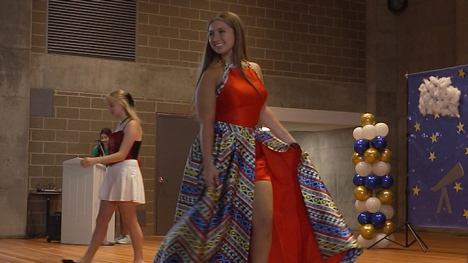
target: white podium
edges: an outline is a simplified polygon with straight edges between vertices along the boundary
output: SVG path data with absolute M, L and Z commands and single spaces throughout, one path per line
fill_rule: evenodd
M 80 164 L 81 158 L 75 158 L 63 162 L 62 204 L 61 243 L 70 244 L 78 244 L 89 245 L 96 223 L 96 219 L 98 214 L 100 201 L 99 198 L 99 191 L 103 178 L 106 167 L 100 164 L 85 168 L 82 168 Z M 114 242 L 115 230 L 115 212 L 109 223 L 107 234 L 104 242 Z

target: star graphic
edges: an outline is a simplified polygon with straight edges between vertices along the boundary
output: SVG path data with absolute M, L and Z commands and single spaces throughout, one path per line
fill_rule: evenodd
M 430 138 L 432 143 L 437 142 L 438 136 L 437 138 L 437 134 L 436 136 L 433 132 L 432 135 Z
M 463 217 L 466 217 L 464 218 L 468 219 L 468 209 L 462 209 L 464 210 Z
M 457 193 L 462 190 L 464 189 L 461 187 L 461 183 L 455 182 L 455 186 L 453 187 L 456 191 Z
M 464 131 L 463 127 L 464 129 L 464 123 L 463 125 L 460 121 L 459 124 L 456 126 L 458 129 L 459 134 L 460 132 Z
M 413 190 L 413 195 L 419 195 L 419 191 L 422 190 L 417 187 L 419 186 L 415 186 L 412 190 Z
M 431 162 L 435 161 L 433 160 L 436 159 L 435 152 L 430 152 L 430 155 L 428 159 L 432 160 L 431 161 Z
M 439 113 L 434 113 L 434 119 L 440 118 L 440 117 Z
M 420 123 L 416 122 L 415 126 L 414 124 L 415 131 L 419 131 L 420 129 Z
M 465 73 L 463 68 L 459 68 L 461 69 L 458 69 L 458 74 L 459 76 L 464 78 L 466 73 Z

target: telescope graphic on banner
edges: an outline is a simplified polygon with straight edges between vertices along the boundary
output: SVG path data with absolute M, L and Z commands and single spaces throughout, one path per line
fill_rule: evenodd
M 464 172 L 462 167 L 460 163 L 457 163 L 432 189 L 433 193 L 441 189 L 441 193 L 437 209 L 437 213 L 440 213 L 442 205 L 444 201 L 448 212 L 451 215 L 452 211 L 448 195 L 446 186 L 456 180 L 459 179 L 464 176 Z

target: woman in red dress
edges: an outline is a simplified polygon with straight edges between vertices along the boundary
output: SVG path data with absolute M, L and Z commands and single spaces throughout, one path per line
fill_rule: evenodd
M 241 21 L 237 15 L 229 12 L 222 12 L 208 22 L 208 38 L 195 93 L 195 103 L 200 126 L 200 133 L 191 149 L 185 170 L 176 213 L 176 222 L 163 241 L 153 262 L 249 262 L 253 263 L 280 262 L 296 263 L 303 262 L 353 262 L 361 252 L 356 242 L 305 152 L 303 153 L 293 137 L 280 123 L 269 108 L 265 104 L 267 97 L 260 66 L 247 60 L 244 31 Z M 261 126 L 267 126 L 272 133 L 262 131 Z

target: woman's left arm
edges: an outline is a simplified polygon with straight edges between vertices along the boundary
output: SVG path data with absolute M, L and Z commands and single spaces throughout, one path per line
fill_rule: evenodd
M 272 111 L 265 104 L 261 110 L 260 117 L 260 123 L 270 128 L 273 134 L 280 139 L 288 144 L 297 143 L 293 137 L 284 127 L 278 120 Z M 250 62 L 251 66 L 263 84 L 263 76 L 262 71 L 260 66 L 256 63 Z
M 270 128 L 272 133 L 277 137 L 283 141 L 289 144 L 297 143 L 295 139 L 293 137 L 284 127 L 279 121 L 271 110 L 265 105 L 262 110 L 260 114 L 260 123 Z

